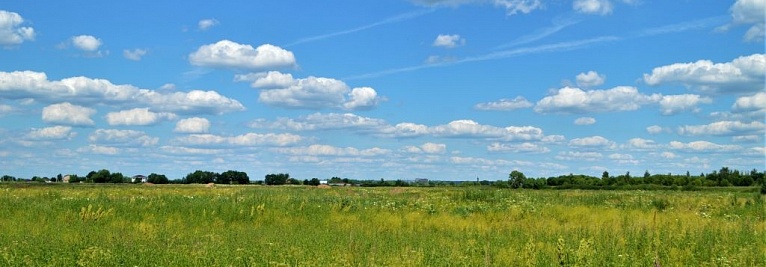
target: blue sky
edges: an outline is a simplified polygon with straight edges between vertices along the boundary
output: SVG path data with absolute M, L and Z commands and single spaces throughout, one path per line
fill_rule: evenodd
M 600 176 L 603 171 L 620 174 L 707 172 L 725 166 L 739 170 L 765 169 L 764 118 L 766 111 L 764 35 L 765 0 L 717 1 L 576 0 L 572 1 L 518 0 L 391 0 L 387 1 L 267 1 L 186 2 L 162 1 L 86 1 L 33 4 L 21 1 L 0 4 L 0 173 L 21 177 L 81 174 L 104 168 L 128 175 L 160 173 L 175 179 L 195 170 L 223 171 L 231 169 L 247 172 L 254 181 L 269 173 L 286 172 L 297 178 L 340 176 L 357 179 L 413 179 L 419 177 L 444 180 L 507 179 L 509 171 L 518 170 L 533 178 L 578 173 Z

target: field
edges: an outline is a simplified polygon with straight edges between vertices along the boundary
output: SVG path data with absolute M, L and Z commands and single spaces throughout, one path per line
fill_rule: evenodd
M 766 212 L 763 197 L 751 192 L 717 191 L 623 191 L 517 190 L 473 187 L 463 188 L 380 188 L 340 187 L 325 189 L 313 187 L 217 186 L 211 188 L 203 185 L 33 185 L 0 183 L 0 266 L 558 266 L 669 266 L 766 266 Z

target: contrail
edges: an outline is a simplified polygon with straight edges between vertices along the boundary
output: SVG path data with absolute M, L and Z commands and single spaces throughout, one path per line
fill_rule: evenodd
M 284 46 L 287 47 L 305 43 L 317 41 L 329 38 L 353 33 L 368 29 L 379 26 L 408 20 L 413 19 L 433 12 L 437 9 L 425 9 L 412 12 L 406 13 L 391 17 L 385 19 L 374 23 L 370 24 L 347 30 L 340 31 L 332 33 L 304 38 L 288 44 Z

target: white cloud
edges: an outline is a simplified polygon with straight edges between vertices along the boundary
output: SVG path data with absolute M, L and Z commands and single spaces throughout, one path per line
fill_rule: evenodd
M 328 130 L 337 129 L 351 129 L 368 130 L 382 127 L 386 124 L 384 120 L 360 116 L 350 113 L 330 113 L 326 114 L 320 113 L 316 113 L 296 119 L 286 118 L 278 118 L 275 122 L 270 122 L 263 120 L 255 120 L 248 125 L 253 128 L 282 129 L 297 131 Z
M 643 79 L 647 84 L 655 86 L 659 85 L 679 83 L 684 85 L 689 88 L 706 93 L 731 93 L 758 92 L 762 91 L 765 86 L 766 70 L 766 54 L 755 54 L 748 56 L 743 56 L 726 63 L 714 63 L 708 60 L 702 60 L 692 63 L 677 63 L 660 67 L 654 68 L 651 74 L 644 74 Z
M 739 97 L 733 105 L 731 109 L 735 112 L 742 112 L 753 111 L 766 110 L 766 92 L 759 92 L 751 96 Z
M 193 118 L 189 118 L 183 119 L 178 121 L 174 130 L 174 132 L 183 133 L 207 133 L 210 127 L 210 123 L 207 119 L 203 118 L 195 117 L 191 117 Z
M 67 102 L 50 105 L 42 109 L 42 118 L 43 122 L 78 126 L 94 125 L 94 121 L 90 117 L 96 113 L 96 110 L 81 106 L 73 105 Z
M 760 141 L 763 135 L 743 135 L 739 136 L 732 136 L 732 141 L 735 142 L 750 143 L 754 143 Z
M 295 83 L 292 75 L 288 73 L 283 73 L 276 71 L 265 72 L 244 74 L 239 74 L 235 75 L 235 81 L 250 81 L 253 88 L 268 89 L 281 88 L 288 87 Z
M 615 145 L 615 143 L 601 136 L 590 136 L 592 137 L 576 138 L 570 140 L 569 145 L 575 147 L 591 147 L 595 148 L 600 147 L 606 148 L 607 147 L 611 147 Z
M 203 19 L 198 22 L 198 29 L 202 31 L 205 31 L 212 27 L 218 25 L 220 22 L 218 20 L 214 19 Z
M 689 152 L 699 152 L 720 153 L 741 151 L 742 147 L 735 145 L 723 145 L 714 143 L 707 141 L 696 141 L 685 143 L 677 141 L 672 141 L 668 144 L 670 149 L 679 150 Z
M 90 144 L 89 146 L 83 147 L 77 149 L 77 152 L 82 153 L 96 154 L 105 155 L 116 155 L 122 152 L 121 151 L 120 149 L 115 147 L 97 145 L 93 144 Z
M 1 117 L 14 111 L 14 109 L 12 106 L 3 104 L 0 104 L 0 117 Z
M 34 28 L 29 27 L 21 27 L 25 20 L 17 13 L 3 10 L 0 10 L 0 45 L 17 45 L 22 43 L 25 41 L 34 40 L 35 36 Z
M 446 152 L 446 148 L 447 148 L 446 144 L 440 144 L 428 142 L 420 146 L 406 146 L 404 149 L 406 152 L 420 154 L 420 153 L 433 154 L 441 154 Z
M 618 163 L 619 164 L 634 164 L 634 165 L 639 163 L 639 161 L 635 159 L 632 155 L 628 154 L 613 153 L 608 156 L 608 158 Z
M 550 149 L 546 147 L 533 143 L 527 142 L 516 144 L 499 143 L 495 142 L 487 146 L 487 150 L 491 152 L 499 152 L 522 153 L 545 153 L 550 152 Z
M 353 147 L 338 147 L 327 145 L 322 145 L 316 144 L 306 147 L 276 148 L 273 149 L 274 152 L 285 154 L 305 156 L 334 156 L 338 157 L 347 156 L 358 157 L 356 156 L 368 157 L 372 157 L 390 154 L 391 150 L 375 147 L 361 150 Z
M 66 126 L 54 126 L 52 127 L 48 127 L 36 129 L 32 129 L 25 137 L 26 139 L 33 140 L 56 140 L 69 139 L 73 138 L 76 134 L 75 132 L 72 132 L 72 127 Z
M 336 79 L 310 76 L 302 79 L 295 79 L 290 75 L 273 71 L 266 73 L 260 73 L 235 76 L 236 81 L 253 81 L 251 85 L 258 88 L 268 87 L 277 89 L 263 89 L 259 94 L 259 101 L 269 105 L 291 108 L 320 109 L 326 108 L 350 110 L 361 110 L 374 109 L 381 101 L 385 101 L 384 97 L 379 96 L 373 88 L 367 87 L 358 87 L 352 89 L 342 81 Z
M 582 117 L 578 118 L 573 122 L 577 125 L 591 125 L 596 123 L 596 119 L 591 117 Z
M 29 71 L 16 71 L 12 72 L 0 72 L 0 97 L 8 99 L 32 99 L 43 102 L 67 102 L 84 105 L 102 104 L 136 106 L 148 106 L 154 110 L 191 114 L 219 114 L 227 112 L 244 110 L 244 106 L 236 100 L 224 97 L 214 91 L 193 90 L 188 92 L 164 92 L 138 88 L 131 85 L 116 85 L 104 79 L 93 79 L 85 77 L 73 77 L 55 81 L 48 81 L 46 73 Z
M 403 137 L 414 137 L 426 135 L 430 133 L 429 127 L 425 125 L 406 122 L 402 122 L 392 126 L 388 126 L 384 127 L 378 131 L 377 135 L 388 137 L 400 138 Z
M 766 129 L 766 124 L 759 121 L 754 121 L 749 123 L 745 123 L 738 121 L 721 121 L 703 125 L 686 125 L 679 127 L 678 132 L 681 135 L 689 135 L 693 136 L 704 135 L 727 136 L 737 135 L 760 134 L 764 134 L 764 130 Z
M 143 49 L 136 49 L 128 50 L 130 49 L 126 49 L 124 50 L 123 51 L 123 56 L 127 59 L 136 61 L 140 61 L 145 54 L 146 56 L 147 51 Z
M 586 73 L 581 73 L 576 76 L 576 82 L 578 86 L 588 88 L 603 85 L 606 79 L 606 76 L 598 73 L 594 71 L 590 71 Z
M 664 128 L 660 126 L 656 125 L 653 125 L 646 128 L 646 129 L 649 134 L 658 134 L 663 132 L 667 132 L 667 129 Z
M 497 111 L 505 111 L 526 108 L 532 107 L 534 105 L 525 98 L 521 96 L 517 96 L 516 98 L 512 99 L 501 99 L 498 101 L 493 102 L 483 103 L 476 104 L 474 108 L 478 110 Z
M 80 36 L 75 36 L 71 38 L 71 42 L 73 46 L 80 50 L 88 52 L 93 52 L 97 51 L 102 44 L 101 40 L 93 36 L 89 35 L 78 35 Z
M 628 148 L 638 150 L 649 150 L 657 148 L 658 146 L 654 140 L 645 139 L 639 138 L 633 138 L 627 141 Z
M 88 138 L 89 142 L 99 144 L 121 145 L 126 146 L 152 146 L 157 144 L 160 138 L 148 136 L 145 132 L 132 130 L 101 129 L 96 129 Z
M 678 157 L 677 155 L 671 152 L 663 152 L 659 155 L 663 158 L 668 159 L 673 159 Z
M 432 45 L 438 47 L 453 48 L 464 45 L 466 41 L 461 36 L 456 34 L 454 35 L 447 35 L 439 34 L 433 42 Z
M 191 64 L 196 66 L 247 69 L 255 69 L 292 67 L 296 66 L 295 58 L 292 52 L 270 44 L 265 44 L 255 48 L 249 45 L 241 44 L 227 40 L 223 40 L 216 43 L 202 46 L 196 51 L 189 55 L 189 60 Z
M 232 136 L 222 136 L 210 134 L 192 134 L 185 136 L 175 138 L 173 141 L 180 144 L 196 146 L 235 146 L 239 147 L 262 146 L 284 146 L 294 144 L 304 139 L 300 136 L 292 134 L 275 134 L 271 133 L 265 134 L 247 133 L 242 135 Z
M 499 127 L 488 125 L 483 125 L 471 120 L 456 120 L 444 125 L 439 125 L 429 128 L 428 132 L 437 137 L 477 137 L 495 139 L 500 139 L 508 141 L 517 140 L 539 140 L 543 138 L 543 133 L 541 129 L 533 126 L 517 126 Z
M 595 161 L 603 158 L 603 154 L 596 152 L 581 152 L 566 151 L 560 152 L 554 157 L 559 160 L 574 161 Z
M 604 15 L 611 14 L 613 10 L 613 4 L 608 0 L 575 0 L 573 3 L 573 9 L 578 12 L 587 14 L 591 14 Z
M 111 112 L 106 115 L 106 120 L 109 125 L 136 125 L 141 126 L 152 125 L 164 120 L 172 120 L 178 117 L 174 114 L 165 112 L 155 112 L 149 111 L 149 108 L 136 108 L 134 109 L 115 112 Z
M 636 110 L 643 105 L 657 102 L 662 96 L 658 94 L 648 95 L 641 94 L 635 87 L 621 86 L 606 90 L 594 90 L 584 91 L 578 88 L 566 87 L 560 89 L 553 95 L 545 97 L 536 103 L 534 110 L 539 113 L 571 113 L 577 114 L 601 112 L 629 111 Z
M 747 31 L 744 37 L 745 41 L 763 42 L 766 28 L 764 24 L 766 20 L 766 1 L 760 0 L 738 0 L 731 6 L 730 11 L 732 18 L 732 22 L 728 25 L 721 27 L 721 29 L 726 30 L 736 25 L 752 25 Z
M 494 4 L 497 6 L 504 7 L 508 15 L 513 15 L 521 13 L 523 14 L 527 14 L 534 10 L 543 8 L 543 3 L 539 0 L 493 0 Z
M 698 104 L 708 104 L 712 103 L 712 99 L 708 97 L 702 97 L 698 95 L 692 94 L 684 94 L 682 95 L 669 95 L 663 96 L 659 103 L 661 112 L 664 115 L 674 115 L 684 111 L 691 111 L 695 113 L 699 111 Z

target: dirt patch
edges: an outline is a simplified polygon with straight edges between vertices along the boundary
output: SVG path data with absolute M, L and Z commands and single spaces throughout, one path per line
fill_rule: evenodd
M 405 189 L 401 187 L 397 187 L 393 189 L 388 192 L 393 195 L 398 194 L 400 194 L 406 192 L 406 189 Z
M 207 188 L 212 188 L 216 186 L 215 183 L 209 183 L 207 184 L 206 185 Z
M 328 185 L 318 185 L 317 188 L 328 189 L 329 189 L 332 187 Z
M 142 184 L 145 186 L 154 186 L 155 184 L 148 182 Z

